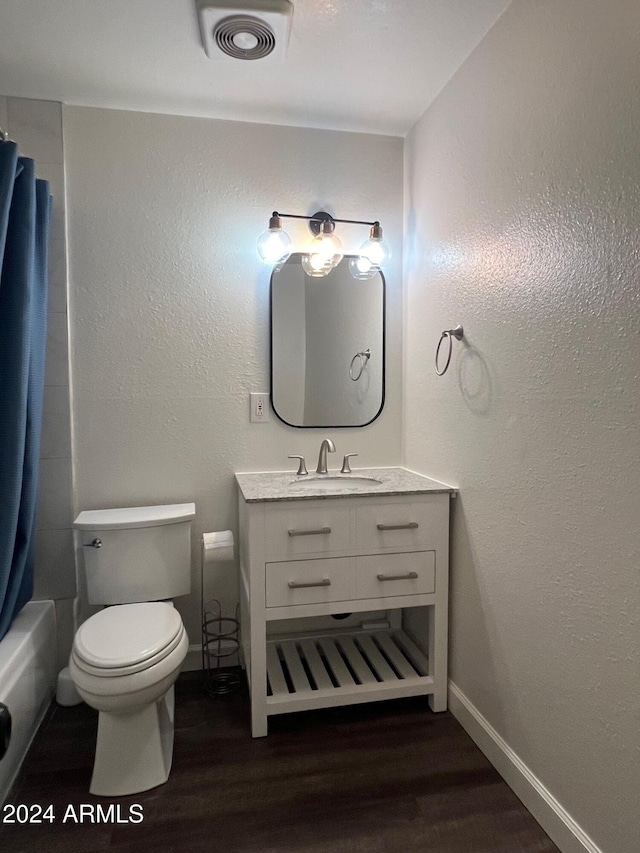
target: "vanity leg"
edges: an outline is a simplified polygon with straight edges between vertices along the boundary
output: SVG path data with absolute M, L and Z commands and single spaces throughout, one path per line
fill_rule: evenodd
M 428 701 L 430 709 L 434 712 L 442 712 L 447 710 L 447 696 L 446 687 L 443 689 L 438 689 L 428 696 Z
M 252 728 L 252 738 L 266 737 L 268 733 L 268 727 L 266 711 L 257 707 L 253 700 L 252 701 L 251 716 L 252 720 L 251 724 Z
M 268 733 L 267 719 L 266 714 L 262 715 L 257 715 L 252 708 L 252 738 L 266 737 Z
M 434 712 L 447 711 L 447 697 L 448 677 L 447 668 L 448 618 L 446 602 L 442 604 L 430 607 L 429 618 L 429 664 L 430 674 L 434 679 L 434 692 L 428 696 L 429 707 Z
M 252 631 L 250 647 L 251 653 L 251 678 L 250 685 L 252 738 L 265 737 L 268 732 L 266 699 L 267 695 L 266 656 L 266 633 L 264 624 L 261 629 L 259 625 Z

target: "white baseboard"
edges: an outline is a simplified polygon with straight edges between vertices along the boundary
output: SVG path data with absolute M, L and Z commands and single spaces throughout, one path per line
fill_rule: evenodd
M 563 853 L 602 853 L 601 849 L 596 845 L 559 802 L 516 754 L 465 695 L 453 682 L 449 681 L 449 708 L 451 712 L 541 826 Z

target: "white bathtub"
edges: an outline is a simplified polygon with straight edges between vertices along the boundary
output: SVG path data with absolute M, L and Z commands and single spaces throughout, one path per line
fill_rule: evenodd
M 0 762 L 0 805 L 4 801 L 19 770 L 27 751 L 53 696 L 56 679 L 56 628 L 55 609 L 53 601 L 34 601 L 27 604 L 16 618 L 7 634 L 0 642 L 0 701 L 8 707 L 12 717 L 12 737 L 8 751 Z

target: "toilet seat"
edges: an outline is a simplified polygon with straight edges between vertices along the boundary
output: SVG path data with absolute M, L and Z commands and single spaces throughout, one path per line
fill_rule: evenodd
M 72 652 L 72 656 L 77 667 L 87 674 L 102 678 L 122 677 L 143 671 L 160 663 L 183 642 L 185 631 L 180 615 L 171 605 L 164 602 L 147 602 L 108 607 L 89 618 L 76 632 Z
M 125 668 L 120 668 L 118 674 L 112 669 L 93 667 L 82 660 L 72 648 L 69 663 L 71 676 L 82 697 L 92 706 L 99 710 L 124 709 L 131 704 L 138 705 L 143 697 L 155 692 L 166 681 L 166 685 L 159 695 L 171 686 L 182 666 L 188 650 L 189 642 L 186 631 L 183 627 L 178 636 L 177 645 L 160 659 L 151 664 L 147 661 Z M 112 708 L 105 707 L 106 701 Z

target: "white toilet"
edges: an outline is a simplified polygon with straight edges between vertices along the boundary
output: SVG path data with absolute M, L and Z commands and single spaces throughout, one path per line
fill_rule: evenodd
M 174 723 L 174 685 L 188 650 L 188 638 L 180 616 L 169 600 L 189 593 L 191 573 L 191 520 L 195 515 L 194 503 L 101 510 L 80 512 L 73 525 L 81 532 L 89 604 L 109 605 L 85 621 L 76 632 L 68 668 L 82 699 L 99 712 L 97 743 L 90 794 L 116 796 L 138 793 L 166 782 L 172 763 Z

